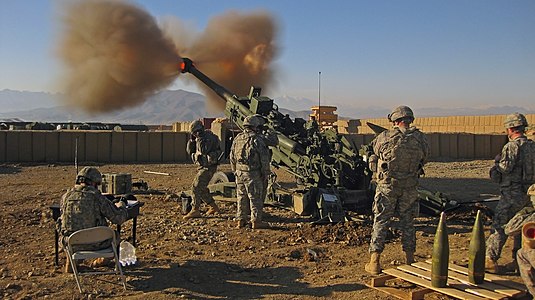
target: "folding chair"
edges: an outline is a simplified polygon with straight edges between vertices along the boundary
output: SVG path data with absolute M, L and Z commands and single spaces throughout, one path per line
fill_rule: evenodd
M 125 277 L 122 271 L 119 261 L 117 242 L 115 231 L 109 227 L 103 226 L 102 226 L 80 230 L 73 233 L 67 238 L 67 245 L 66 250 L 80 293 L 83 293 L 81 288 L 79 276 L 86 275 L 91 275 L 114 274 L 120 275 L 124 289 L 126 290 Z M 78 272 L 76 260 L 91 259 L 95 258 L 114 258 L 115 262 L 115 266 L 114 271 L 90 272 Z M 73 248 L 90 244 L 96 244 L 110 239 L 112 240 L 111 246 L 107 248 L 93 251 L 85 250 L 73 251 Z

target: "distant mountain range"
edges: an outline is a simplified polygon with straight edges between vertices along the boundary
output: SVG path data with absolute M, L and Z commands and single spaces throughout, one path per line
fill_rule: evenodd
M 190 121 L 204 117 L 215 117 L 224 116 L 221 114 L 207 112 L 204 95 L 182 90 L 164 90 L 150 97 L 141 105 L 127 109 L 103 114 L 93 115 L 62 105 L 59 99 L 63 95 L 40 92 L 1 90 L 0 95 L 0 120 L 13 120 L 49 122 L 107 122 L 129 124 L 143 124 L 147 125 L 162 124 L 171 124 L 178 121 Z M 529 113 L 535 113 L 521 107 L 509 106 L 477 108 L 419 108 L 415 109 L 418 116 L 484 115 L 505 114 L 514 112 Z M 310 113 L 309 109 L 303 110 L 303 108 L 309 108 L 318 104 L 309 99 L 283 96 L 273 98 L 281 113 L 288 114 L 293 118 L 298 117 L 307 118 Z M 374 107 L 359 108 L 342 105 L 338 105 L 337 113 L 345 119 L 385 117 L 389 113 L 390 108 Z

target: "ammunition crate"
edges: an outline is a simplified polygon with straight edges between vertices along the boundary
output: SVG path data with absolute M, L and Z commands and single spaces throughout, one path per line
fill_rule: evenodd
M 125 173 L 107 173 L 102 175 L 102 183 L 99 190 L 103 193 L 118 195 L 121 194 L 126 194 L 131 193 L 132 189 L 132 178 L 131 174 Z

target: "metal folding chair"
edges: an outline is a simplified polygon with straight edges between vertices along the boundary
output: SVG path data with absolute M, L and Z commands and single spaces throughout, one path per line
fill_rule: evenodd
M 101 226 L 80 230 L 73 233 L 67 238 L 67 245 L 66 250 L 80 293 L 83 293 L 80 283 L 80 276 L 87 275 L 92 275 L 115 274 L 120 275 L 121 280 L 124 288 L 126 290 L 125 276 L 124 275 L 119 260 L 116 234 L 114 230 L 105 226 Z M 89 272 L 79 272 L 77 267 L 76 260 L 94 259 L 97 258 L 114 258 L 115 263 L 115 267 L 113 271 L 103 271 L 99 272 L 95 271 Z M 83 250 L 75 251 L 72 249 L 83 248 L 84 245 L 95 244 L 106 241 L 107 240 L 111 240 L 111 246 L 107 248 L 98 250 Z

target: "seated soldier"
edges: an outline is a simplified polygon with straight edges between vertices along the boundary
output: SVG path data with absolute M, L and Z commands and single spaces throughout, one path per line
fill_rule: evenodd
M 535 295 L 535 245 L 525 240 L 524 240 L 520 249 L 516 253 L 516 259 L 519 272 L 529 292 L 532 296 Z M 527 224 L 535 224 L 535 209 L 532 207 L 526 207 L 515 215 L 506 225 L 504 228 L 507 235 L 516 236 L 522 234 L 523 227 Z M 527 192 L 531 199 L 532 204 L 535 204 L 535 184 L 530 186 Z
M 66 239 L 73 233 L 79 230 L 99 226 L 108 226 L 108 220 L 116 224 L 120 224 L 127 220 L 127 211 L 124 202 L 120 201 L 115 204 L 106 197 L 102 195 L 97 188 L 102 182 L 102 175 L 95 167 L 84 167 L 77 175 L 75 186 L 67 191 L 62 197 L 61 204 L 60 233 L 63 247 L 66 247 Z M 88 245 L 81 249 L 74 249 L 75 251 L 82 250 L 97 250 L 109 247 L 111 244 L 111 239 L 97 245 Z M 101 259 L 94 262 L 93 266 L 101 265 L 108 262 Z M 65 269 L 66 272 L 72 272 L 67 258 Z

